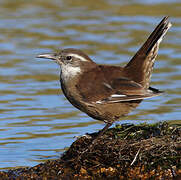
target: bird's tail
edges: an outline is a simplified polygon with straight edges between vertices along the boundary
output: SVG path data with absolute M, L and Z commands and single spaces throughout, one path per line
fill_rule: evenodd
M 125 67 L 124 70 L 128 77 L 129 77 L 136 82 L 140 84 L 146 88 L 148 89 L 151 76 L 154 63 L 156 57 L 158 52 L 160 42 L 161 42 L 164 36 L 168 30 L 171 26 L 171 24 L 168 20 L 168 16 L 167 16 L 162 19 L 162 20 L 151 34 L 144 44 L 143 45 L 137 52 L 135 55 Z

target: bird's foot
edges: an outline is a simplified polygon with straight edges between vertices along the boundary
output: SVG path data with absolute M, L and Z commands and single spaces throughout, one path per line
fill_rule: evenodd
M 100 137 L 104 134 L 113 123 L 114 122 L 110 122 L 108 123 L 107 123 L 105 127 L 100 131 L 96 137 L 93 137 L 93 139 L 89 146 L 85 149 L 79 153 L 78 157 L 79 161 L 85 153 L 90 152 L 94 149 L 93 148 L 97 142 Z

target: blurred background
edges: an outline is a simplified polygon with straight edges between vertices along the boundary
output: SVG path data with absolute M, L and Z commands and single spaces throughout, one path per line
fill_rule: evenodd
M 43 53 L 57 52 L 60 49 L 69 47 L 78 48 L 82 50 L 98 63 L 111 64 L 124 66 L 135 53 L 164 16 L 169 15 L 173 26 L 169 31 L 161 44 L 154 71 L 151 86 L 166 91 L 163 96 L 145 100 L 133 113 L 116 123 L 153 123 L 161 121 L 168 121 L 172 123 L 180 123 L 181 117 L 181 24 L 181 4 L 180 0 L 154 0 L 150 1 L 146 0 L 100 0 L 94 1 L 74 0 L 33 0 L 29 1 L 19 0 L 14 1 L 10 0 L 0 0 L 0 168 L 5 169 L 23 166 L 32 166 L 50 159 L 58 158 L 78 136 L 97 131 L 102 128 L 104 124 L 89 117 L 75 108 L 65 99 L 60 88 L 59 77 L 59 68 L 57 64 L 49 60 L 35 59 L 36 55 Z

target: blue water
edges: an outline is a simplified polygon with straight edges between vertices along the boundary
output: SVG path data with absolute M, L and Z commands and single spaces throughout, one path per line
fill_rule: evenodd
M 167 121 L 180 124 L 181 116 L 181 54 L 180 50 L 181 44 L 181 26 L 180 1 L 144 1 L 140 0 L 134 1 L 122 1 L 116 0 L 108 1 L 104 0 L 95 2 L 93 1 L 63 1 L 54 0 L 50 1 L 46 0 L 19 1 L 2 0 L 0 3 L 0 70 L 0 138 L 0 168 L 4 169 L 23 166 L 32 166 L 50 159 L 58 158 L 61 154 L 78 136 L 97 131 L 103 127 L 103 123 L 92 119 L 72 106 L 64 97 L 60 88 L 59 77 L 59 67 L 52 61 L 35 59 L 36 55 L 43 53 L 56 52 L 60 49 L 70 47 L 82 49 L 85 52 L 97 63 L 112 64 L 124 66 L 139 48 L 162 18 L 166 15 L 170 15 L 170 19 L 173 25 L 167 34 L 160 47 L 159 53 L 152 78 L 152 86 L 165 91 L 165 95 L 146 100 L 133 112 L 129 116 L 122 119 L 119 123 L 153 123 L 161 121 Z

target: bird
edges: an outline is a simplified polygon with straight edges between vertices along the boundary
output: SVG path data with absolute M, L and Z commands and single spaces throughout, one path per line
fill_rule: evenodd
M 168 30 L 172 26 L 168 16 L 164 17 L 141 47 L 131 59 L 124 67 L 113 65 L 96 64 L 89 56 L 79 49 L 69 48 L 63 49 L 56 53 L 47 53 L 38 55 L 37 58 L 44 58 L 53 60 L 60 65 L 60 82 L 63 93 L 70 103 L 78 109 L 94 119 L 102 121 L 106 124 L 103 129 L 99 131 L 98 136 L 99 137 L 104 134 L 113 123 L 119 120 L 135 109 L 144 99 L 150 98 L 161 95 L 164 92 L 150 86 L 150 81 L 155 60 L 157 56 L 160 43 Z

